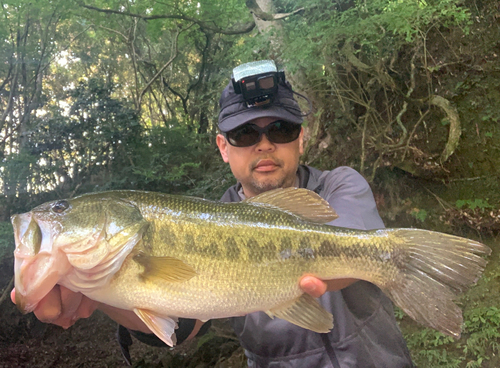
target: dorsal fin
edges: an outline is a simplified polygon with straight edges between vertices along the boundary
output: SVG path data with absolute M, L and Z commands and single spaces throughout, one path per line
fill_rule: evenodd
M 291 187 L 287 188 L 281 188 L 265 192 L 254 197 L 244 200 L 244 202 L 257 205 L 261 205 L 280 209 L 308 221 L 319 223 L 326 223 L 335 220 L 338 216 L 334 209 L 329 204 L 329 203 L 314 192 L 307 189 Z

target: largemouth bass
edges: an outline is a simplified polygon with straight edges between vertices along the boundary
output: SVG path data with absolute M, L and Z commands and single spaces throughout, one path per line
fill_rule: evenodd
M 318 301 L 299 289 L 299 279 L 306 273 L 323 279 L 354 278 L 368 281 L 378 286 L 403 310 L 415 320 L 451 336 L 460 337 L 463 314 L 454 301 L 458 295 L 478 280 L 486 264 L 482 256 L 489 254 L 491 249 L 479 242 L 441 233 L 414 229 L 384 229 L 369 231 L 352 230 L 325 225 L 337 217 L 335 211 L 316 194 L 305 189 L 287 188 L 267 192 L 240 203 L 214 202 L 197 198 L 138 191 L 115 191 L 83 195 L 72 199 L 52 201 L 39 206 L 29 212 L 11 217 L 15 232 L 15 274 L 16 304 L 23 313 L 33 311 L 39 301 L 57 284 L 82 293 L 92 299 L 116 307 L 134 311 L 157 336 L 170 346 L 175 344 L 176 317 L 205 319 L 244 315 L 259 310 L 322 334 L 333 328 L 333 318 Z

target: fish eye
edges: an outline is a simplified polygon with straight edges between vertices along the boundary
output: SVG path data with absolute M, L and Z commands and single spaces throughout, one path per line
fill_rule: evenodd
M 53 212 L 57 213 L 61 213 L 65 211 L 69 206 L 69 202 L 65 200 L 62 200 L 55 203 L 54 204 L 51 209 L 52 209 Z

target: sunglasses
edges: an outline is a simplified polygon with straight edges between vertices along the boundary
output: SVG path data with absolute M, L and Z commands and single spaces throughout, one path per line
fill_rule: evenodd
M 284 143 L 289 143 L 295 140 L 299 137 L 301 129 L 301 125 L 281 120 L 278 120 L 262 128 L 254 124 L 245 124 L 230 131 L 223 134 L 231 145 L 237 147 L 248 147 L 257 144 L 261 139 L 263 134 L 265 134 L 268 140 L 273 143 L 283 144 Z

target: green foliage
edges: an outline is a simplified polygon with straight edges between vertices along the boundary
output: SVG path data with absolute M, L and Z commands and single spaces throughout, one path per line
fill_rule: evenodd
M 6 194 L 38 192 L 56 188 L 62 197 L 75 190 L 82 192 L 117 189 L 138 189 L 176 193 L 184 193 L 191 190 L 192 194 L 202 196 L 220 196 L 231 181 L 227 165 L 221 163 L 220 156 L 206 135 L 199 134 L 188 126 L 173 120 L 167 122 L 166 126 L 154 125 L 146 128 L 140 124 L 137 113 L 124 102 L 112 97 L 113 89 L 99 80 L 92 79 L 87 82 L 81 82 L 73 89 L 67 91 L 68 108 L 62 109 L 54 106 L 36 121 L 38 128 L 27 135 L 26 150 L 10 155 L 0 166 Z
M 412 217 L 413 217 L 418 220 L 418 221 L 423 222 L 425 221 L 428 215 L 428 212 L 424 209 L 422 209 L 414 208 L 410 213 Z
M 98 183 L 101 177 L 106 180 L 115 166 L 128 164 L 128 154 L 141 135 L 142 129 L 135 111 L 127 108 L 125 104 L 111 97 L 112 90 L 99 81 L 93 79 L 86 83 L 82 82 L 75 88 L 68 91 L 68 101 L 72 101 L 69 111 L 53 107 L 44 115 L 34 120 L 33 123 L 37 128 L 26 134 L 24 143 L 20 150 L 2 164 L 4 184 L 14 193 L 28 191 L 36 193 L 59 187 L 69 189 L 92 181 Z
M 15 153 L 6 156 L 4 161 L 0 162 L 0 171 L 4 185 L 3 187 L 6 195 L 12 195 L 30 190 L 28 187 L 30 182 L 36 185 L 35 182 L 44 182 L 41 171 L 37 164 L 37 158 L 26 152 L 21 152 Z
M 200 176 L 195 185 L 186 192 L 186 194 L 193 196 L 201 197 L 213 200 L 219 200 L 228 187 L 236 183 L 235 179 L 231 172 L 229 165 L 223 162 L 216 152 L 214 157 L 212 154 L 212 161 L 209 165 L 210 169 L 204 171 Z
M 285 24 L 284 34 L 286 45 L 283 51 L 288 71 L 304 74 L 309 90 L 324 113 L 320 118 L 323 129 L 332 136 L 350 137 L 346 140 L 339 140 L 334 153 L 337 162 L 357 168 L 370 180 L 374 178 L 376 170 L 383 165 L 406 167 L 413 174 L 419 176 L 419 165 L 430 172 L 435 159 L 443 150 L 449 128 L 439 108 L 426 111 L 430 119 L 420 120 L 426 107 L 404 98 L 412 97 L 421 101 L 431 101 L 431 95 L 441 95 L 441 90 L 433 86 L 441 83 L 433 76 L 446 72 L 444 64 L 451 61 L 441 62 L 441 49 L 427 46 L 439 39 L 445 44 L 444 38 L 453 32 L 462 36 L 467 34 L 472 23 L 470 9 L 460 0 L 432 1 L 390 0 L 329 2 L 322 0 L 310 0 L 299 4 L 306 9 L 303 17 L 290 17 Z M 295 1 L 280 1 L 283 11 L 290 11 L 299 6 Z M 347 159 L 341 152 L 346 150 L 353 152 Z M 453 49 L 454 56 L 460 54 Z
M 394 314 L 396 319 L 398 320 L 402 320 L 406 315 L 400 307 L 394 306 Z
M 213 143 L 217 110 L 217 98 L 239 57 L 231 53 L 230 48 L 241 39 L 240 35 L 224 36 L 216 30 L 227 30 L 253 19 L 243 1 L 161 2 L 150 1 L 132 2 L 94 0 L 86 3 L 93 7 L 160 17 L 146 22 L 137 18 L 84 8 L 81 2 L 41 1 L 34 3 L 23 1 L 5 1 L 0 9 L 0 54 L 6 62 L 0 65 L 0 117 L 7 116 L 6 122 L 0 120 L 0 184 L 5 193 L 22 207 L 46 198 L 46 193 L 59 197 L 95 190 L 112 189 L 143 189 L 183 193 L 189 190 L 201 196 L 218 196 L 231 181 L 228 167 L 222 164 Z M 11 90 L 14 104 L 8 105 Z M 10 208 L 1 216 L 9 216 Z
M 294 63 L 294 59 L 305 70 L 317 70 L 320 65 L 334 59 L 341 61 L 340 53 L 343 42 L 356 42 L 359 46 L 355 53 L 364 58 L 381 58 L 388 57 L 394 50 L 398 50 L 403 44 L 415 42 L 415 39 L 420 38 L 432 28 L 440 25 L 447 26 L 462 26 L 466 30 L 470 22 L 470 14 L 468 9 L 463 6 L 463 2 L 455 0 L 436 1 L 386 0 L 362 1 L 342 1 L 333 3 L 323 0 L 311 0 L 301 5 L 312 10 L 306 19 L 291 19 L 290 23 L 287 53 L 292 65 L 287 65 L 294 69 L 298 69 L 299 65 Z M 283 2 L 288 8 L 292 8 L 295 2 Z M 326 77 L 335 77 L 334 74 Z
M 454 352 L 450 348 L 454 342 L 453 338 L 431 329 L 423 328 L 416 332 L 409 334 L 404 334 L 409 348 L 412 353 L 412 358 L 418 367 L 440 367 L 453 368 L 460 367 L 463 358 L 459 356 L 455 356 Z
M 142 139 L 133 149 L 131 153 L 133 160 L 128 167 L 124 167 L 122 173 L 131 180 L 134 187 L 151 190 L 173 192 L 183 192 L 197 185 L 199 180 L 202 180 L 203 172 L 200 168 L 204 161 L 212 157 L 213 151 L 202 137 L 192 132 L 186 127 L 173 123 L 171 127 L 154 127 L 144 132 Z
M 212 331 L 209 331 L 209 332 L 197 339 L 197 350 L 205 344 L 216 338 L 217 338 L 217 334 Z
M 500 309 L 495 306 L 486 306 L 482 305 L 471 309 L 466 309 L 464 313 L 464 329 L 461 340 L 456 341 L 452 338 L 434 330 L 415 326 L 414 323 L 402 326 L 403 332 L 414 361 L 417 366 L 423 368 L 446 367 L 494 367 L 488 363 L 493 356 L 497 356 L 500 352 Z M 396 313 L 399 319 L 403 319 L 401 313 Z
M 469 311 L 465 314 L 465 331 L 469 336 L 463 349 L 464 356 L 467 356 L 469 361 L 467 367 L 481 367 L 483 362 L 490 360 L 492 353 L 496 355 L 500 354 L 500 309 L 495 306 L 484 306 L 477 307 Z
M 457 208 L 461 209 L 463 208 L 467 208 L 472 210 L 479 209 L 483 211 L 486 210 L 494 208 L 491 204 L 488 203 L 488 199 L 476 199 L 470 200 L 472 199 L 469 199 L 465 200 L 457 200 L 455 204 Z

